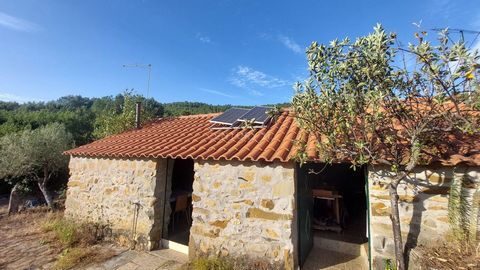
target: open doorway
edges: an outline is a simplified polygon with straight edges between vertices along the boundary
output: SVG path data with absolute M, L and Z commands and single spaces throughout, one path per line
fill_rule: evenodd
M 298 218 L 298 234 L 299 264 L 307 268 L 321 266 L 326 267 L 348 262 L 356 263 L 361 262 L 364 266 L 368 261 L 367 253 L 368 247 L 366 182 L 365 168 L 352 169 L 349 164 L 307 163 L 297 167 L 296 173 Z
M 191 159 L 175 159 L 171 179 L 171 194 L 169 200 L 171 210 L 171 214 L 169 219 L 167 240 L 184 245 L 188 246 L 190 232 L 190 228 L 192 223 L 192 200 L 191 200 L 193 188 L 192 187 L 194 179 L 194 161 Z
M 311 183 L 314 202 L 313 221 L 314 236 L 318 236 L 350 243 L 362 244 L 367 242 L 367 219 L 366 182 L 365 172 L 363 168 L 356 168 L 354 171 L 349 164 L 334 164 L 330 165 L 320 164 L 309 164 L 307 177 Z

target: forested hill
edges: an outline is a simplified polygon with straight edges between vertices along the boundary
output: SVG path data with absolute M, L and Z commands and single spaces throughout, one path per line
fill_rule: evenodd
M 250 108 L 253 106 L 231 105 L 214 105 L 198 102 L 191 102 L 186 101 L 182 102 L 162 103 L 164 111 L 164 116 L 170 116 L 189 115 L 211 113 L 218 112 L 222 112 L 232 107 L 246 108 Z M 276 104 L 265 104 L 261 106 L 273 107 L 276 106 L 282 108 L 289 107 L 291 103 L 280 103 Z
M 191 102 L 183 101 L 185 102 L 162 103 L 163 108 L 164 112 L 164 116 L 192 115 L 197 114 L 202 114 L 216 112 L 221 112 L 226 110 L 232 107 L 231 105 L 214 105 L 198 102 Z
M 15 102 L 6 102 L 0 101 L 0 136 L 26 129 L 34 129 L 52 122 L 58 122 L 64 124 L 69 132 L 73 135 L 76 146 L 81 145 L 89 142 L 93 140 L 115 132 L 115 130 L 105 130 L 105 126 L 108 121 L 118 123 L 124 125 L 117 128 L 117 130 L 124 129 L 125 123 L 131 119 L 133 107 L 132 102 L 128 102 L 127 98 L 136 101 L 142 101 L 145 110 L 145 114 L 151 118 L 156 117 L 186 115 L 199 114 L 224 111 L 233 105 L 214 105 L 198 102 L 183 102 L 161 103 L 151 98 L 147 100 L 140 96 L 128 92 L 120 95 L 97 98 L 90 98 L 79 96 L 68 96 L 62 97 L 54 101 L 42 102 L 32 102 L 20 104 Z M 288 104 L 277 104 L 281 107 L 288 106 Z

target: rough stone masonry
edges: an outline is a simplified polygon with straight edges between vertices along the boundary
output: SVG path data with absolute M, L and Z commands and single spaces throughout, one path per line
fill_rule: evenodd
M 122 244 L 133 245 L 138 249 L 150 250 L 158 247 L 162 233 L 163 202 L 166 176 L 166 159 L 151 160 L 147 159 L 126 159 L 104 158 L 71 157 L 69 165 L 70 175 L 67 194 L 65 214 L 67 218 L 106 225 L 112 230 L 114 238 Z
M 195 161 L 195 179 L 193 189 L 193 222 L 190 239 L 190 256 L 217 256 L 243 258 L 250 262 L 266 263 L 276 269 L 294 269 L 294 228 L 295 224 L 294 199 L 294 164 L 283 163 L 240 162 L 232 161 Z
M 462 187 L 467 191 L 475 193 L 480 185 L 480 167 L 462 167 L 422 166 L 409 175 L 409 183 L 403 182 L 398 188 L 399 198 L 399 210 L 402 234 L 404 244 L 415 247 L 419 244 L 428 245 L 435 245 L 445 240 L 445 235 L 450 231 L 449 212 L 449 193 L 451 185 L 453 179 L 465 177 L 475 184 L 470 187 Z M 388 184 L 392 175 L 386 166 L 376 166 L 369 169 L 368 181 L 370 198 L 370 232 L 371 254 L 373 269 L 385 269 L 384 265 L 385 259 L 394 259 L 394 247 L 392 227 L 390 217 L 390 206 Z M 416 183 L 416 185 L 409 184 Z
M 276 269 L 293 269 L 295 264 L 296 238 L 295 234 L 294 163 L 273 163 L 226 161 L 206 161 L 196 160 L 192 199 L 193 203 L 193 221 L 189 246 L 191 257 L 208 255 L 240 258 L 268 265 Z M 169 179 L 166 175 L 166 168 L 173 167 L 173 162 L 167 163 L 167 159 L 134 159 L 71 157 L 69 168 L 71 176 L 68 185 L 65 216 L 77 220 L 106 224 L 111 228 L 116 240 L 125 244 L 135 243 L 137 249 L 153 249 L 158 247 L 162 231 L 163 203 L 170 195 Z M 167 206 L 165 216 L 169 216 L 170 210 Z

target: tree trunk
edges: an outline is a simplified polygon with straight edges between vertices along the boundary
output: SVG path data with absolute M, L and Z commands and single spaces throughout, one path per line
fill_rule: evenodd
M 38 181 L 38 186 L 41 191 L 48 206 L 48 207 L 53 208 L 53 201 L 52 197 L 49 192 L 46 186 L 45 181 L 41 182 L 42 181 Z
M 396 270 L 406 270 L 405 266 L 404 249 L 402 238 L 400 221 L 399 214 L 398 201 L 399 199 L 397 190 L 400 180 L 392 180 L 389 186 L 389 190 L 391 207 L 391 213 L 390 217 L 392 222 L 392 226 L 394 239 L 395 252 L 396 260 Z
M 9 215 L 13 213 L 18 211 L 19 205 L 19 193 L 18 195 L 19 187 L 19 183 L 15 184 L 10 193 L 9 203 L 8 208 L 8 213 Z

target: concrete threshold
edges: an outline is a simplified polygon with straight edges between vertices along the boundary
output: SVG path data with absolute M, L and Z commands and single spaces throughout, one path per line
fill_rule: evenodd
M 188 255 L 189 251 L 189 249 L 187 245 L 185 245 L 172 241 L 166 239 L 162 239 L 162 247 L 165 248 L 166 248 Z
M 339 240 L 331 239 L 318 236 L 314 236 L 314 246 L 321 249 L 334 251 L 356 256 L 364 256 L 368 257 L 368 243 L 359 244 L 355 243 L 346 242 Z

